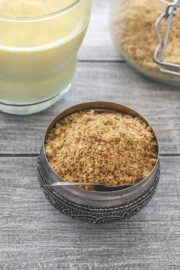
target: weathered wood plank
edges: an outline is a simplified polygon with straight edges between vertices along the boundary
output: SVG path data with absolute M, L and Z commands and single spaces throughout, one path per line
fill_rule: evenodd
M 81 48 L 79 52 L 79 59 L 82 60 L 103 60 L 107 61 L 109 60 L 114 61 L 121 60 L 122 62 L 122 56 L 121 58 L 120 54 L 113 44 L 112 41 L 109 28 L 109 19 L 110 5 L 110 1 L 104 0 L 93 0 L 92 11 L 89 27 L 84 40 Z
M 148 206 L 130 220 L 117 224 L 99 226 L 80 223 L 62 215 L 49 204 L 40 188 L 36 178 L 36 158 L 4 158 L 0 157 L 0 164 L 0 238 L 0 269 L 4 270 L 9 269 L 17 270 L 72 269 L 83 270 L 98 269 L 149 270 L 155 269 L 172 270 L 180 268 L 180 195 L 180 165 L 180 157 L 173 158 L 161 157 L 161 176 L 158 190 Z
M 64 109 L 77 103 L 96 100 L 105 100 L 123 103 L 137 110 L 150 120 L 159 137 L 161 153 L 166 155 L 171 154 L 177 154 L 177 157 L 161 157 L 161 177 L 159 186 L 155 196 L 146 208 L 130 220 L 119 224 L 99 226 L 78 223 L 58 213 L 45 198 L 36 179 L 36 157 L 0 157 L 0 270 L 42 270 L 46 269 L 53 270 L 61 269 L 66 270 L 122 269 L 127 270 L 131 269 L 138 270 L 180 270 L 180 264 L 180 165 L 180 121 L 180 93 L 179 89 L 161 85 L 142 78 L 123 63 L 120 55 L 112 43 L 109 31 L 108 21 L 110 0 L 93 0 L 93 10 L 89 29 L 79 53 L 80 61 L 93 61 L 89 63 L 79 63 L 73 86 L 70 92 L 58 103 L 53 107 L 46 111 L 36 115 L 25 117 L 19 117 L 7 115 L 0 113 L 0 155 L 17 154 L 24 154 L 28 156 L 39 152 L 45 129 L 54 116 Z M 93 63 L 95 61 L 102 61 L 102 63 Z M 107 63 L 113 60 L 117 63 Z
M 147 117 L 157 133 L 159 138 L 161 153 L 180 153 L 180 90 L 178 89 L 152 82 L 142 77 L 131 69 L 124 63 L 79 63 L 77 71 L 72 88 L 57 104 L 48 110 L 38 114 L 26 117 L 20 116 L 13 116 L 0 113 L 1 132 L 0 135 L 0 154 L 5 153 L 29 153 L 38 153 L 41 145 L 44 132 L 49 123 L 53 118 L 57 114 L 64 109 L 72 105 L 83 102 L 97 100 L 102 100 L 118 102 L 130 106 Z

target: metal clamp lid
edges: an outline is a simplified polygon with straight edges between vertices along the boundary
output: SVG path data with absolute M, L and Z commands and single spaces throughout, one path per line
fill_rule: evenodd
M 169 68 L 174 69 L 180 69 L 180 64 L 176 64 L 170 63 L 164 61 L 164 57 L 167 43 L 169 32 L 173 16 L 176 16 L 176 11 L 180 6 L 180 0 L 174 0 L 170 2 L 168 1 L 163 1 L 165 0 L 162 1 L 168 4 L 166 8 L 165 12 L 162 13 L 156 22 L 155 27 L 155 29 L 158 41 L 158 44 L 155 51 L 154 56 L 154 61 L 157 63 L 159 71 L 168 75 L 177 76 L 175 77 L 180 77 L 180 70 L 178 71 L 169 70 Z M 160 25 L 163 19 L 167 20 L 167 23 L 164 35 L 164 36 L 162 39 L 160 32 L 159 27 L 160 29 Z

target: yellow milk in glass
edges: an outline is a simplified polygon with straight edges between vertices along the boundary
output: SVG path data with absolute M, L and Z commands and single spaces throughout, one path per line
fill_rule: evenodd
M 9 113 L 26 114 L 37 112 L 50 106 L 56 102 L 69 88 L 76 67 L 77 57 L 77 52 L 80 46 L 87 28 L 91 5 L 91 0 L 79 0 L 75 1 L 71 0 L 0 0 L 0 27 L 1 31 L 0 40 L 0 109 Z

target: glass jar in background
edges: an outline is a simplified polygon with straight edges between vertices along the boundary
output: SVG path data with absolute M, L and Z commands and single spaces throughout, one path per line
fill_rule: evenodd
M 157 81 L 173 85 L 180 86 L 180 50 L 179 46 L 180 42 L 180 0 L 174 0 L 170 1 L 162 0 L 111 0 L 111 7 L 110 22 L 112 38 L 116 46 L 119 50 L 123 58 L 136 70 L 146 76 Z
M 38 3 L 42 3 L 44 9 L 45 3 L 48 3 L 50 8 L 54 2 L 58 3 L 58 1 L 38 1 L 35 6 L 29 7 L 25 10 L 26 5 L 31 3 L 26 0 L 13 0 L 12 2 L 17 10 L 14 11 L 11 6 L 3 5 L 4 0 L 0 0 L 0 15 L 4 10 L 4 14 L 0 16 L 0 27 L 1 31 L 0 40 L 0 110 L 8 113 L 19 114 L 32 114 L 43 110 L 54 104 L 69 88 L 76 68 L 77 56 L 77 52 L 80 46 L 86 31 L 88 25 L 91 7 L 91 0 L 72 0 L 64 1 L 64 6 L 59 10 L 55 10 L 49 14 L 48 5 L 46 15 L 38 14 Z M 21 7 L 17 6 L 21 2 Z

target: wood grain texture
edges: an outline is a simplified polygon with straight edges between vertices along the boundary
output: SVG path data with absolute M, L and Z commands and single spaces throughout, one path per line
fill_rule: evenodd
M 130 220 L 118 224 L 108 225 L 90 225 L 77 222 L 59 213 L 49 204 L 39 186 L 36 176 L 36 158 L 0 158 L 0 232 L 0 270 L 11 269 L 15 270 L 74 269 L 80 270 L 101 269 L 121 269 L 126 270 L 133 269 L 137 270 L 142 269 L 150 270 L 155 269 L 171 270 L 180 268 L 180 180 L 180 174 L 179 157 L 173 158 L 165 157 L 161 158 L 161 175 L 159 187 L 155 195 L 148 206 Z
M 123 61 L 121 56 L 120 54 L 113 44 L 110 33 L 109 19 L 110 7 L 110 1 L 108 0 L 93 0 L 92 3 L 92 13 L 89 26 L 84 40 L 79 52 L 79 60 L 98 61 Z
M 80 61 L 71 90 L 54 106 L 48 110 L 39 114 L 25 117 L 7 115 L 0 112 L 0 262 L 0 270 L 100 270 L 180 270 L 180 264 L 180 117 L 180 89 L 162 85 L 143 78 L 126 65 L 111 41 L 108 18 L 109 16 L 110 0 L 93 0 L 93 7 L 90 25 L 79 54 Z M 157 133 L 159 139 L 161 155 L 161 175 L 158 190 L 148 206 L 130 220 L 118 224 L 98 226 L 78 223 L 60 214 L 49 204 L 39 186 L 36 175 L 36 156 L 40 148 L 45 130 L 50 121 L 62 110 L 77 103 L 96 100 L 112 101 L 128 105 L 147 117 Z
M 62 110 L 72 105 L 83 102 L 97 100 L 103 100 L 121 103 L 129 106 L 138 111 L 148 119 L 157 133 L 159 140 L 161 153 L 180 153 L 180 90 L 172 87 L 161 85 L 143 78 L 128 67 L 126 63 L 79 63 L 77 71 L 72 88 L 57 104 L 48 110 L 39 114 L 30 116 L 13 116 L 0 113 L 1 134 L 0 139 L 0 154 L 5 153 L 38 153 L 41 146 L 44 132 L 51 120 Z

